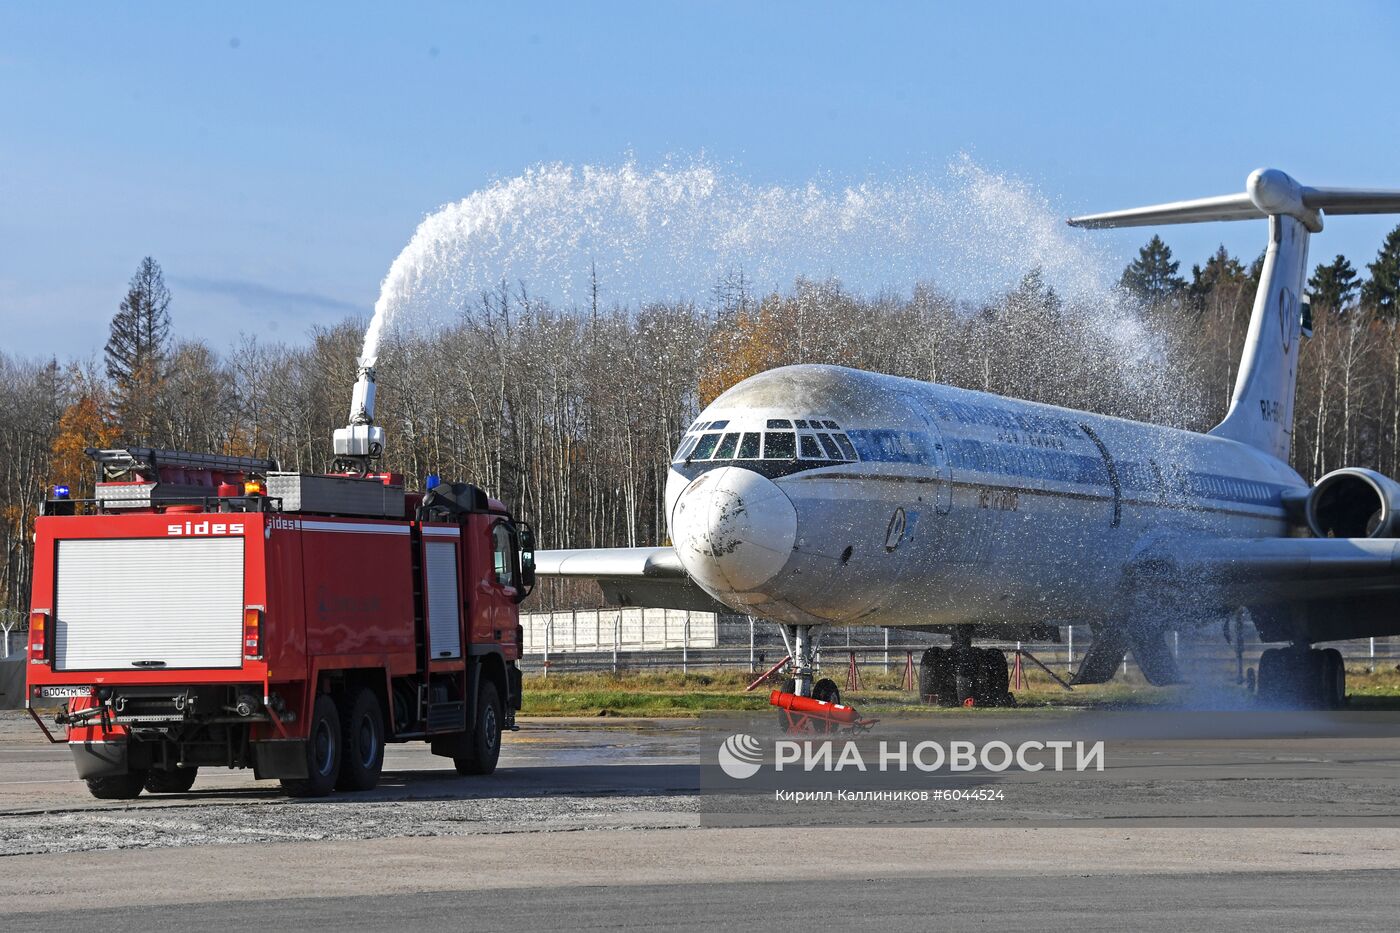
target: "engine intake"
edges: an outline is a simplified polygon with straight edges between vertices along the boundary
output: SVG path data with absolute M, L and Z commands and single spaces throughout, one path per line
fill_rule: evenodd
M 1318 537 L 1353 538 L 1392 538 L 1400 535 L 1400 484 L 1375 471 L 1362 468 L 1345 468 L 1327 474 L 1316 483 L 1306 499 L 1306 519 L 1311 532 Z

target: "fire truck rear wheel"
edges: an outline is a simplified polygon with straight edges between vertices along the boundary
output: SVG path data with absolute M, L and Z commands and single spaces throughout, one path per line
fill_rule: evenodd
M 198 767 L 177 767 L 172 769 L 153 769 L 149 772 L 144 785 L 146 790 L 151 793 L 185 793 L 191 789 L 196 779 L 198 771 Z
M 327 795 L 333 790 L 338 776 L 342 741 L 340 720 L 336 705 L 328 694 L 319 694 L 316 699 L 310 719 L 306 751 L 307 777 L 303 779 L 282 778 L 281 783 L 285 794 L 294 797 L 318 797 Z
M 454 763 L 459 774 L 468 775 L 488 775 L 494 772 L 499 757 L 502 731 L 502 716 L 501 705 L 497 689 L 493 682 L 483 679 L 478 690 L 477 714 L 475 728 L 471 739 L 472 753 L 467 757 L 454 758 Z
M 365 791 L 374 789 L 378 784 L 383 765 L 385 745 L 383 716 L 377 696 L 369 688 L 361 688 L 354 696 L 342 724 L 342 753 L 336 789 L 344 791 Z
M 134 799 L 140 795 L 145 786 L 148 774 L 145 769 L 130 771 L 126 774 L 86 779 L 86 783 L 92 796 L 98 799 Z

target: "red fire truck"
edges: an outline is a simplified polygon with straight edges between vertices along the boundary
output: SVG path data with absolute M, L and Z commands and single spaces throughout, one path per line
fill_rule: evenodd
M 468 483 L 440 483 L 423 494 L 407 494 L 395 473 L 313 474 L 279 471 L 274 461 L 143 449 L 88 451 L 99 465 L 95 500 L 51 499 L 37 523 L 28 662 L 28 699 L 31 715 L 50 733 L 36 707 L 63 706 L 54 721 L 64 729 L 80 775 L 100 799 L 189 790 L 200 766 L 252 767 L 258 778 L 277 778 L 294 797 L 373 788 L 379 780 L 386 742 L 425 741 L 464 774 L 489 774 L 496 766 L 503 729 L 512 729 L 521 698 L 517 604 L 533 584 L 533 534 L 499 502 Z

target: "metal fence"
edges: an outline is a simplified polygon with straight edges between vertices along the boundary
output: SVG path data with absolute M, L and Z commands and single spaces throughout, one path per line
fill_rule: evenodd
M 9 658 L 17 654 L 23 654 L 25 649 L 25 639 L 28 629 L 28 614 L 15 610 L 0 610 L 0 658 Z
M 601 671 L 725 668 L 760 671 L 785 657 L 788 649 L 776 624 L 739 615 L 657 610 L 615 610 L 603 609 L 521 614 L 526 633 L 521 668 L 528 672 Z M 862 667 L 896 671 L 919 659 L 926 647 L 950 645 L 948 636 L 906 630 L 876 627 L 824 628 L 816 632 L 818 659 L 828 672 L 844 669 L 853 660 Z M 1243 671 L 1257 665 L 1260 652 L 1268 646 L 1254 638 L 1252 626 L 1245 625 L 1237 646 L 1234 631 L 1204 630 L 1170 635 L 1168 643 L 1183 670 L 1212 670 L 1243 677 Z M 978 645 L 1027 650 L 1053 670 L 1071 674 L 1093 642 L 1088 626 L 1064 626 L 1059 642 L 1025 642 L 978 639 Z M 1373 669 L 1394 668 L 1400 660 L 1400 638 L 1375 638 L 1336 643 L 1348 665 Z M 1123 674 L 1136 671 L 1130 656 L 1123 664 Z

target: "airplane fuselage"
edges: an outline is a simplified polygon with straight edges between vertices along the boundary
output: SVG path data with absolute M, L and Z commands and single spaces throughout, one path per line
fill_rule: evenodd
M 1133 559 L 1164 537 L 1279 537 L 1291 533 L 1282 494 L 1308 488 L 1296 471 L 1262 451 L 1233 440 L 880 374 L 832 366 L 804 365 L 770 370 L 735 385 L 705 409 L 682 441 L 667 480 L 667 516 L 676 554 L 692 579 L 718 600 L 743 612 L 788 624 L 935 626 L 974 623 L 983 626 L 1090 623 L 1123 618 L 1120 589 Z

